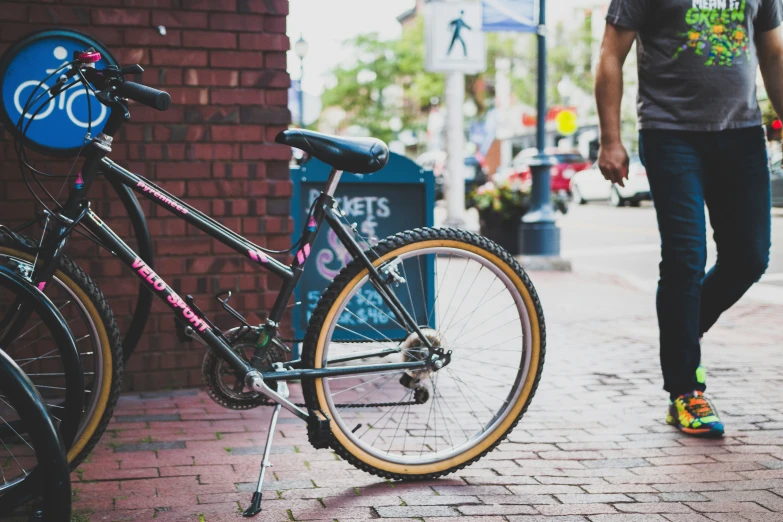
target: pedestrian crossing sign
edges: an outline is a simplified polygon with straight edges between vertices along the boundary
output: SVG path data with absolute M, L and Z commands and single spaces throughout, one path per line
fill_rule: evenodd
M 480 2 L 458 2 L 432 2 L 426 5 L 425 17 L 426 39 L 426 69 L 431 72 L 461 72 L 469 74 L 484 72 L 486 68 L 486 50 L 484 33 L 482 31 L 482 14 Z

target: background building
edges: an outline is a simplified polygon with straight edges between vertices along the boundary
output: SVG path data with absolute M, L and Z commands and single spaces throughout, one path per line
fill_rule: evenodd
M 287 0 L 28 0 L 1 2 L 0 51 L 32 31 L 53 28 L 75 29 L 99 39 L 123 65 L 139 63 L 146 70 L 137 81 L 169 91 L 173 100 L 169 110 L 161 113 L 133 103 L 131 120 L 116 138 L 111 158 L 135 172 L 153 179 L 167 190 L 262 245 L 285 249 L 290 243 L 289 199 L 291 194 L 288 163 L 291 149 L 273 143 L 275 134 L 289 125 L 288 92 L 290 81 L 286 68 L 289 40 L 286 34 Z M 221 326 L 233 326 L 218 311 L 214 295 L 223 290 L 233 291 L 232 304 L 239 310 L 267 310 L 275 297 L 275 282 L 244 260 L 166 212 L 144 201 L 157 256 L 155 270 L 182 295 L 192 294 L 198 306 L 216 316 Z M 125 388 L 138 390 L 199 385 L 203 348 L 194 343 L 180 344 L 175 336 L 170 311 L 156 302 L 144 337 L 126 371 Z M 122 331 L 126 327 L 139 283 L 121 264 L 90 242 L 75 236 L 67 251 L 98 282 L 116 313 Z M 32 198 L 20 178 L 11 136 L 0 131 L 0 223 L 11 225 L 30 219 L 36 210 Z M 97 183 L 92 192 L 93 208 L 114 230 L 127 238 L 131 228 L 107 184 Z M 35 166 L 46 171 L 67 173 L 70 163 L 33 155 Z

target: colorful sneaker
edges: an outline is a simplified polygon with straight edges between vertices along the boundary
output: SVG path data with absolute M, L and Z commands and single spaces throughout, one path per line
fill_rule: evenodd
M 691 393 L 679 396 L 670 404 L 666 420 L 667 424 L 674 426 L 686 434 L 705 437 L 721 437 L 724 433 L 724 427 L 717 414 L 701 391 L 695 391 Z

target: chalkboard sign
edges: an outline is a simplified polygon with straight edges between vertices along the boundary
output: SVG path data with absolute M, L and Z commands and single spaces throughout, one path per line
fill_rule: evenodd
M 13 44 L 0 59 L 0 102 L 0 121 L 11 134 L 18 136 L 17 125 L 28 99 L 34 100 L 40 95 L 44 94 L 28 113 L 24 126 L 32 119 L 26 134 L 25 145 L 45 154 L 57 156 L 72 156 L 77 154 L 84 142 L 88 127 L 92 135 L 96 135 L 104 128 L 111 110 L 98 102 L 93 93 L 80 85 L 76 85 L 50 100 L 45 91 L 53 86 L 59 77 L 67 72 L 67 68 L 52 76 L 39 88 L 39 83 L 60 68 L 73 60 L 74 51 L 83 51 L 91 47 L 100 52 L 102 59 L 94 65 L 100 70 L 109 65 L 117 65 L 116 61 L 104 46 L 92 38 L 76 31 L 56 29 L 33 33 Z M 33 113 L 41 109 L 33 118 Z
M 431 171 L 425 171 L 406 157 L 392 153 L 386 167 L 377 173 L 369 175 L 343 174 L 335 196 L 349 223 L 356 223 L 358 233 L 369 241 L 362 246 L 370 247 L 386 237 L 405 230 L 433 225 L 434 203 L 434 179 Z M 293 313 L 293 325 L 297 339 L 303 338 L 309 320 L 322 293 L 351 258 L 332 230 L 325 223 L 318 237 L 295 295 L 297 304 Z M 365 283 L 360 293 L 351 300 L 349 307 L 356 316 L 344 312 L 339 321 L 350 330 L 337 329 L 333 338 L 343 340 L 397 338 L 403 335 L 402 329 L 390 319 L 391 313 L 371 285 Z M 302 166 L 292 168 L 291 172 L 294 188 L 292 203 L 295 242 L 312 203 L 324 187 L 331 168 L 319 160 L 311 159 Z M 430 309 L 434 296 L 434 267 L 432 258 L 427 266 L 421 266 L 422 274 L 413 266 L 406 268 L 408 280 L 417 284 L 402 285 L 395 290 L 403 303 L 427 303 Z M 408 310 L 421 316 L 416 318 L 419 324 L 427 324 L 424 307 L 419 306 L 417 310 Z

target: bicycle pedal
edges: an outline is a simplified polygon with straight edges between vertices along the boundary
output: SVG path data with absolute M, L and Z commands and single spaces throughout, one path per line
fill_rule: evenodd
M 329 447 L 329 442 L 332 436 L 330 420 L 328 416 L 321 410 L 308 409 L 309 413 L 307 424 L 308 439 L 311 445 L 317 449 L 325 449 Z

